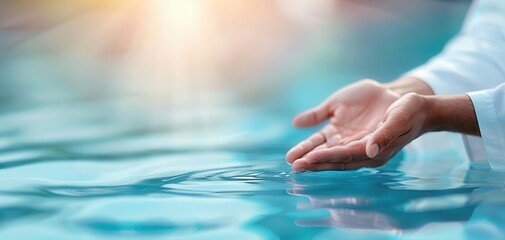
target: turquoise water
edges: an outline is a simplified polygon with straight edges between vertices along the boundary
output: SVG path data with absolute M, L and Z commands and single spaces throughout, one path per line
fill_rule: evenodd
M 425 159 L 410 159 L 407 152 L 403 152 L 383 167 L 344 172 L 320 172 L 292 173 L 283 158 L 288 147 L 310 131 L 295 131 L 285 124 L 286 119 L 276 119 L 269 111 L 257 109 L 241 110 L 240 116 L 215 126 L 216 132 L 174 131 L 165 124 L 135 121 L 130 118 L 119 118 L 122 101 L 97 101 L 53 104 L 28 107 L 22 110 L 5 110 L 0 118 L 0 236 L 4 239 L 372 239 L 447 239 L 504 237 L 505 211 L 504 174 L 469 166 L 451 151 L 434 152 Z M 219 110 L 215 115 L 227 115 L 227 110 Z M 164 122 L 160 113 L 160 122 Z
M 318 103 L 341 86 L 364 77 L 387 81 L 427 60 L 441 49 L 444 43 L 457 32 L 470 1 L 397 1 L 388 1 L 340 1 L 342 9 L 326 19 L 324 24 L 285 22 L 285 17 L 275 1 L 257 1 L 263 14 L 235 15 L 233 10 L 215 13 L 225 17 L 212 29 L 225 32 L 183 42 L 202 49 L 189 52 L 205 59 L 166 54 L 163 43 L 172 39 L 172 34 L 148 36 L 136 51 L 117 44 L 133 28 L 127 11 L 115 11 L 113 7 L 90 9 L 74 16 L 57 22 L 59 7 L 53 12 L 20 11 L 28 16 L 23 24 L 0 28 L 0 239 L 334 239 L 505 239 L 505 174 L 466 162 L 460 146 L 452 142 L 459 136 L 439 134 L 426 136 L 400 153 L 385 166 L 342 172 L 315 172 L 293 173 L 284 160 L 286 150 L 315 130 L 295 130 L 289 125 L 293 114 Z M 8 9 L 12 5 L 5 1 L 0 9 Z M 310 21 L 314 13 L 310 12 L 305 16 Z M 158 1 L 139 1 L 140 5 Z M 37 9 L 27 3 L 27 10 Z M 181 32 L 189 36 L 198 32 Z M 57 6 L 67 1 L 55 1 Z

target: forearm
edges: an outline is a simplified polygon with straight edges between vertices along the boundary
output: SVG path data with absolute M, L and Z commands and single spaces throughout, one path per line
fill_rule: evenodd
M 474 106 L 470 97 L 466 94 L 458 94 L 460 95 L 436 96 L 423 96 L 427 103 L 427 111 L 430 113 L 427 122 L 431 131 L 450 131 L 473 135 L 480 136 L 480 132 Z
M 383 84 L 383 86 L 402 96 L 406 94 L 411 92 L 416 93 L 420 95 L 434 95 L 434 93 L 430 86 L 422 80 L 418 78 L 412 77 L 404 77 L 397 80 L 387 83 Z

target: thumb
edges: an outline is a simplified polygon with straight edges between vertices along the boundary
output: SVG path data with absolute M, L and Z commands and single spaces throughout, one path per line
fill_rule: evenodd
M 390 114 L 381 126 L 371 134 L 367 142 L 366 147 L 366 153 L 369 158 L 374 158 L 382 151 L 393 143 L 393 141 L 406 132 L 408 132 L 408 130 L 405 131 L 406 127 L 405 121 L 400 121 L 397 114 Z

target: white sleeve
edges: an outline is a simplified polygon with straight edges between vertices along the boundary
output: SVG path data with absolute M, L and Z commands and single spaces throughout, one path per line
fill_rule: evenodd
M 505 80 L 505 0 L 482 0 L 475 2 L 461 32 L 453 40 L 448 43 L 443 52 L 433 58 L 425 64 L 405 74 L 419 78 L 426 82 L 437 95 L 458 94 L 469 92 L 476 112 L 482 138 L 467 135 L 463 135 L 463 140 L 468 158 L 472 161 L 484 163 L 495 169 L 505 169 L 505 88 L 503 84 Z
M 505 0 L 484 0 L 476 2 L 472 9 L 460 34 L 447 44 L 443 52 L 433 58 L 425 64 L 409 72 L 405 75 L 416 77 L 426 82 L 433 90 L 437 94 L 455 94 L 491 88 L 495 87 L 505 81 Z
M 490 166 L 494 169 L 505 169 L 505 83 L 504 83 L 493 89 L 484 90 L 468 93 L 474 106 L 483 142 L 487 160 Z

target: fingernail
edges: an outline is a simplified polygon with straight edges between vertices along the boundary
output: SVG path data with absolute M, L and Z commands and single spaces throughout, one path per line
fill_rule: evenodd
M 375 144 L 372 144 L 369 150 L 368 155 L 371 158 L 375 157 L 378 153 L 379 151 L 379 147 L 377 143 L 373 143 Z

